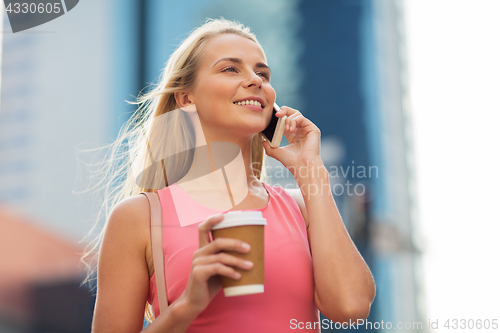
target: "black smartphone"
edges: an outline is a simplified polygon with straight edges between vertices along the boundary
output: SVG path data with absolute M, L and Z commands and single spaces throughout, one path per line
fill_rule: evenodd
M 274 103 L 273 111 L 270 123 L 261 133 L 267 140 L 270 144 L 272 148 L 276 148 L 280 145 L 284 131 L 285 127 L 285 121 L 288 116 L 284 116 L 280 118 L 277 117 L 276 114 L 280 109 L 278 105 Z

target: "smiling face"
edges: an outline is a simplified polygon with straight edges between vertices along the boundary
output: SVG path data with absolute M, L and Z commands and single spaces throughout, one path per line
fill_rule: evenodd
M 233 34 L 220 34 L 210 39 L 205 46 L 197 74 L 195 88 L 187 94 L 190 101 L 195 104 L 204 130 L 220 138 L 221 135 L 250 137 L 264 129 L 270 120 L 276 95 L 270 83 L 271 74 L 263 51 L 259 45 L 249 39 Z

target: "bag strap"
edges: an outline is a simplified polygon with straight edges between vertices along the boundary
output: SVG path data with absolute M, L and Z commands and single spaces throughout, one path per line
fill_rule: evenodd
M 166 284 L 164 272 L 164 262 L 163 243 L 162 216 L 161 205 L 157 194 L 149 192 L 142 192 L 139 194 L 144 194 L 148 199 L 150 207 L 151 225 L 151 234 L 153 258 L 154 266 L 155 276 L 160 313 L 164 312 L 168 306 L 168 302 L 166 290 Z

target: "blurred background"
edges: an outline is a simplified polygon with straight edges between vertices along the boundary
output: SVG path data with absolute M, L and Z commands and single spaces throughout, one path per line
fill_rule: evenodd
M 357 331 L 429 332 L 493 330 L 495 322 L 500 322 L 498 243 L 499 156 L 500 64 L 500 2 L 493 0 L 272 0 L 188 0 L 182 1 L 138 0 L 85 0 L 59 18 L 29 30 L 13 34 L 6 13 L 2 7 L 0 127 L 0 332 L 90 332 L 95 295 L 85 287 L 79 287 L 84 275 L 79 259 L 100 205 L 99 196 L 87 189 L 93 184 L 87 163 L 95 162 L 95 153 L 80 152 L 110 144 L 135 108 L 124 101 L 132 101 L 142 89 L 155 82 L 173 49 L 208 17 L 235 19 L 252 28 L 264 48 L 272 71 L 278 104 L 298 109 L 319 127 L 322 133 L 322 158 L 330 173 L 331 188 L 344 221 L 354 242 L 370 267 L 378 290 L 368 321 Z M 268 157 L 270 185 L 294 186 L 293 176 L 276 161 Z M 453 320 L 466 320 L 466 327 L 453 327 Z

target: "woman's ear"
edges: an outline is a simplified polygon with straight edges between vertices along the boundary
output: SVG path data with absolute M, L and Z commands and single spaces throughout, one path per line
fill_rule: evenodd
M 193 102 L 187 92 L 175 92 L 174 96 L 177 104 L 180 108 L 184 107 L 188 105 L 194 104 L 194 100 Z

